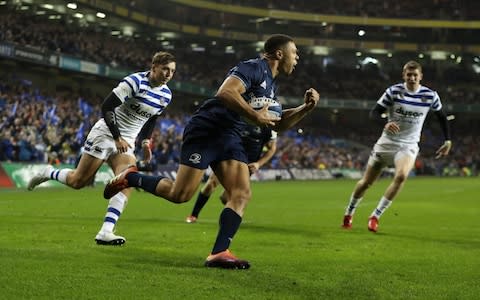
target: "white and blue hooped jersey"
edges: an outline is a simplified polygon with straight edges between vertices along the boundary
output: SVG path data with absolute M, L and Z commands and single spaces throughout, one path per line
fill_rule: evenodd
M 246 91 L 242 96 L 247 102 L 251 103 L 255 101 L 268 102 L 272 103 L 273 101 L 277 102 L 276 91 L 277 90 L 276 83 L 266 59 L 256 58 L 258 59 L 251 59 L 240 63 L 229 71 L 227 75 L 235 77 L 241 81 L 245 87 Z
M 167 85 L 155 87 L 151 87 L 148 79 L 149 71 L 145 71 L 128 75 L 113 89 L 113 93 L 122 101 L 121 105 L 115 108 L 117 123 L 121 136 L 129 140 L 135 140 L 141 129 L 150 117 L 161 114 L 172 100 L 172 94 Z
M 401 83 L 392 86 L 387 89 L 377 102 L 380 105 L 387 108 L 388 117 L 388 121 L 394 121 L 400 126 L 400 132 L 394 135 L 389 134 L 388 132 L 384 131 L 379 141 L 390 141 L 404 143 L 419 143 L 421 132 L 426 116 L 430 110 L 437 111 L 441 110 L 442 104 L 436 91 L 422 85 L 415 91 L 409 91 L 406 87 L 405 83 Z

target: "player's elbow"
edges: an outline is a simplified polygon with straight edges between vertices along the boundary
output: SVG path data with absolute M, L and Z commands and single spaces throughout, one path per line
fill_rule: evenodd
M 232 98 L 232 92 L 230 90 L 226 89 L 221 89 L 216 93 L 215 97 L 224 102 L 229 99 Z

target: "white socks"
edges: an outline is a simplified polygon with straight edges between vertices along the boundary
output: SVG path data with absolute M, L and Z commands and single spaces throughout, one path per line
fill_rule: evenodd
M 385 211 L 392 203 L 392 201 L 382 196 L 377 206 L 373 212 L 372 211 L 371 217 L 376 217 L 378 220 L 381 216 Z
M 363 198 L 354 198 L 353 193 L 351 194 L 350 200 L 345 212 L 345 215 L 350 215 L 351 217 L 354 213 L 356 208 Z
M 64 184 L 66 184 L 66 181 L 68 173 L 72 171 L 72 169 L 64 168 L 66 169 L 53 169 L 50 174 L 50 178 L 54 180 L 58 181 Z
M 104 222 L 100 231 L 112 232 L 118 220 L 126 205 L 128 199 L 126 195 L 121 192 L 119 192 L 110 199 L 109 202 L 107 212 L 105 216 Z

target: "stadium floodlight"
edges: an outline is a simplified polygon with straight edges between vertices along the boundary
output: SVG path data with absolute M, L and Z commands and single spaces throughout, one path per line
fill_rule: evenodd
M 161 34 L 160 32 L 160 36 L 171 39 L 174 38 L 175 38 L 179 35 L 174 32 L 162 32 Z
M 77 9 L 77 4 L 73 3 L 69 3 L 65 6 L 68 6 L 66 7 L 74 10 Z
M 225 48 L 225 53 L 228 54 L 234 54 L 235 52 L 235 50 L 233 46 L 231 45 L 227 46 Z
M 447 53 L 444 51 L 431 51 L 430 53 L 432 61 L 433 60 L 445 60 L 447 57 Z
M 378 65 L 379 63 L 380 62 L 376 59 L 372 57 L 366 56 L 368 57 L 365 57 L 362 61 L 361 59 L 360 64 L 365 65 L 369 64 L 373 64 Z
M 123 30 L 123 35 L 128 36 L 133 36 L 134 30 L 134 28 L 130 26 L 124 26 L 122 32 Z
M 373 54 L 387 54 L 388 52 L 388 50 L 383 48 L 373 48 L 375 49 L 370 49 L 370 51 L 369 52 Z
M 331 50 L 327 47 L 325 46 L 313 46 L 309 48 L 311 50 L 314 55 L 320 55 L 325 56 L 329 55 L 330 51 Z
M 96 17 L 101 18 L 102 18 L 102 19 L 106 17 L 106 14 L 101 12 L 97 12 L 96 15 Z
M 477 64 L 472 64 L 472 68 L 473 70 L 476 74 L 480 74 L 480 66 Z

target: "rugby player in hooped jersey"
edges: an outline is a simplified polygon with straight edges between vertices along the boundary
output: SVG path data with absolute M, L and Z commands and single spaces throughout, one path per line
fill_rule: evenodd
M 304 103 L 294 108 L 283 110 L 281 117 L 270 115 L 267 105 L 257 111 L 248 104 L 251 99 L 264 97 L 276 100 L 276 85 L 275 78 L 280 74 L 291 75 L 299 59 L 297 48 L 292 38 L 285 35 L 277 34 L 268 38 L 265 43 L 263 57 L 244 61 L 231 69 L 214 97 L 205 101 L 186 126 L 183 137 L 180 164 L 175 181 L 160 177 L 139 174 L 135 166 L 131 166 L 107 184 L 104 191 L 104 197 L 109 198 L 125 187 L 139 187 L 153 194 L 175 203 L 182 203 L 190 200 L 196 191 L 209 164 L 226 192 L 228 201 L 220 215 L 218 234 L 210 254 L 204 264 L 207 267 L 247 269 L 251 266 L 248 261 L 239 259 L 229 251 L 230 244 L 241 223 L 245 208 L 251 197 L 248 162 L 246 152 L 242 144 L 240 132 L 245 123 L 244 117 L 259 126 L 268 126 L 277 131 L 291 128 L 316 106 L 319 100 L 319 93 L 311 87 L 304 93 Z
M 90 183 L 103 162 L 107 162 L 113 171 L 117 175 L 130 165 L 135 164 L 134 144 L 137 137 L 142 139 L 142 146 L 144 153 L 144 158 L 147 162 L 151 159 L 150 140 L 157 118 L 165 109 L 171 101 L 173 95 L 167 85 L 172 78 L 176 69 L 176 61 L 174 56 L 167 52 L 158 52 L 153 56 L 150 70 L 132 74 L 124 78 L 112 91 L 103 102 L 102 107 L 103 117 L 93 126 L 86 139 L 83 152 L 78 165 L 75 169 L 56 169 L 50 165 L 32 178 L 28 185 L 29 191 L 47 180 L 55 180 L 75 189 L 83 188 Z M 125 206 L 131 189 L 122 189 L 110 197 L 107 211 L 103 225 L 95 238 L 97 244 L 110 245 L 120 245 L 125 243 L 125 237 L 114 235 L 113 230 Z
M 413 166 L 419 150 L 418 143 L 420 139 L 421 131 L 427 114 L 430 110 L 434 111 L 440 123 L 444 135 L 445 141 L 436 152 L 438 158 L 448 155 L 451 148 L 450 131 L 446 115 L 442 110 L 442 105 L 438 93 L 420 84 L 423 76 L 421 65 L 414 61 L 409 61 L 404 65 L 402 74 L 404 82 L 389 87 L 377 102 L 371 113 L 371 118 L 382 120 L 382 115 L 387 114 L 387 122 L 382 121 L 384 124 L 383 133 L 374 146 L 368 162 L 367 167 L 362 179 L 356 184 L 345 213 L 342 227 L 349 230 L 352 226 L 352 221 L 355 210 L 367 190 L 381 174 L 383 167 L 393 164 L 395 168 L 394 178 L 370 216 L 368 222 L 368 231 L 377 232 L 380 217 L 391 204 L 394 198 L 402 188 Z

